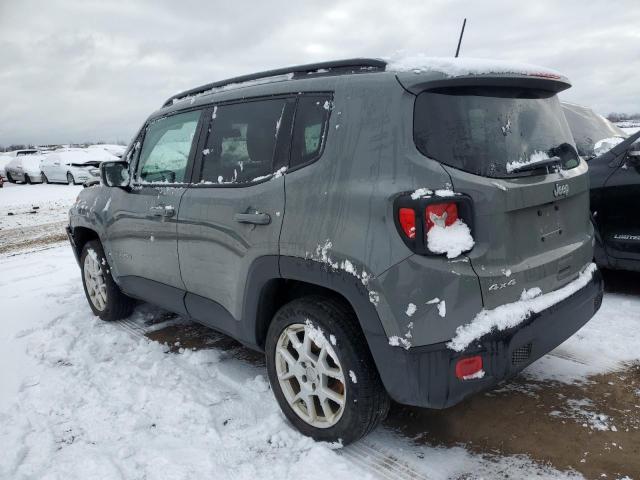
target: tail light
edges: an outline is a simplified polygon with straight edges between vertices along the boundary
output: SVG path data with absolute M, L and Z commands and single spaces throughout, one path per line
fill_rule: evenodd
M 458 213 L 457 204 L 452 202 L 447 203 L 438 203 L 427 205 L 425 211 L 426 222 L 427 226 L 426 231 L 428 232 L 435 224 L 439 224 L 441 226 L 450 226 L 459 218 Z
M 430 251 L 427 246 L 427 233 L 435 226 L 447 227 L 453 225 L 459 218 L 467 225 L 473 235 L 473 216 L 472 201 L 470 197 L 460 194 L 444 197 L 435 195 L 414 199 L 408 194 L 401 194 L 394 200 L 394 220 L 399 233 L 405 244 L 416 253 L 424 255 L 439 255 Z
M 455 372 L 457 379 L 466 380 L 481 378 L 484 376 L 483 365 L 483 361 L 481 356 L 477 355 L 478 356 L 467 357 L 457 360 L 455 368 Z
M 399 222 L 403 232 L 408 239 L 414 239 L 416 235 L 416 217 L 414 209 L 410 208 L 400 208 L 398 214 Z

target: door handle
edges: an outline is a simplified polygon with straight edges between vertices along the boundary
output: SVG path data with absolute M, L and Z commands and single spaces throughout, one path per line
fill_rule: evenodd
M 153 216 L 171 217 L 175 215 L 175 211 L 174 207 L 170 206 L 166 206 L 160 205 L 158 206 L 154 206 L 149 209 Z
M 271 222 L 271 218 L 269 214 L 263 213 L 236 213 L 233 218 L 236 222 L 243 223 L 259 225 L 267 225 Z

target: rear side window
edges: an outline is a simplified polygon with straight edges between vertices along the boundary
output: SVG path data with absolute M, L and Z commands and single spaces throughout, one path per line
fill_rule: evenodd
M 281 123 L 287 99 L 273 99 L 218 106 L 214 108 L 213 120 L 203 154 L 199 179 L 200 183 L 250 183 L 274 172 L 273 162 L 279 128 Z
M 299 99 L 295 117 L 290 162 L 290 167 L 292 168 L 310 163 L 319 158 L 322 153 L 327 134 L 327 129 L 332 100 L 330 95 L 303 95 Z
M 158 182 L 177 183 L 184 182 L 186 169 L 201 111 L 193 111 L 159 119 L 148 126 L 145 134 L 138 164 L 136 179 L 144 183 L 154 183 Z

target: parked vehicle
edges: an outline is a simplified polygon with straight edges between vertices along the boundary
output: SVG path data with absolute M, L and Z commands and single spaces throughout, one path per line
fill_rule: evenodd
M 640 271 L 640 218 L 637 214 L 637 207 L 640 197 L 640 131 L 630 136 L 625 132 L 587 107 L 571 104 L 563 104 L 566 117 L 577 145 L 578 150 L 588 162 L 591 192 L 590 203 L 596 239 L 594 254 L 597 265 L 604 268 Z
M 43 157 L 40 166 L 44 183 L 61 183 L 76 184 L 94 180 L 99 180 L 99 166 L 102 161 L 112 160 L 116 160 L 119 158 L 101 150 L 77 149 L 61 149 L 53 152 Z
M 620 128 L 588 107 L 566 102 L 562 102 L 563 111 L 569 125 L 579 154 L 583 159 L 588 160 L 594 157 L 605 153 L 613 147 L 629 136 Z
M 571 86 L 565 77 L 542 68 L 465 59 L 426 59 L 419 65 L 359 59 L 292 67 L 213 83 L 174 96 L 148 118 L 121 161 L 101 163 L 103 185 L 82 190 L 70 212 L 69 238 L 81 269 L 86 296 L 94 314 L 107 321 L 130 315 L 134 298 L 148 301 L 230 335 L 250 347 L 265 352 L 269 380 L 284 414 L 301 432 L 319 440 L 351 442 L 369 433 L 386 416 L 390 401 L 430 408 L 446 408 L 511 376 L 563 342 L 593 316 L 602 300 L 602 281 L 593 261 L 587 166 L 578 156 L 556 93 Z
M 0 154 L 0 176 L 3 180 L 7 178 L 6 175 L 6 167 L 11 160 L 13 160 L 13 157 L 5 154 Z
M 119 158 L 121 158 L 124 153 L 126 149 L 126 146 L 114 144 L 98 144 L 92 145 L 87 147 L 88 150 L 102 150 L 106 152 Z
M 21 151 L 6 165 L 5 169 L 8 181 L 14 183 L 19 181 L 27 184 L 36 183 L 41 183 L 42 179 L 40 169 L 40 162 L 43 158 L 43 155 L 38 154 L 37 151 Z

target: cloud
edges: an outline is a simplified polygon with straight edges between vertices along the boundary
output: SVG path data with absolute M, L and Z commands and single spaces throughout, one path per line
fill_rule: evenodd
M 454 53 L 461 20 L 466 15 L 468 23 L 461 55 L 523 61 L 543 65 L 565 72 L 575 85 L 562 98 L 591 106 L 602 114 L 612 111 L 640 112 L 637 77 L 640 66 L 640 11 L 633 0 L 615 2 L 615 8 L 605 1 L 517 2 L 412 1 L 399 3 L 376 0 L 333 1 L 205 2 L 190 0 L 129 1 L 7 0 L 0 3 L 0 101 L 0 144 L 23 142 L 40 143 L 75 142 L 90 140 L 129 140 L 144 120 L 171 94 L 210 81 L 279 66 L 358 56 L 389 56 L 399 52 L 446 56 Z

